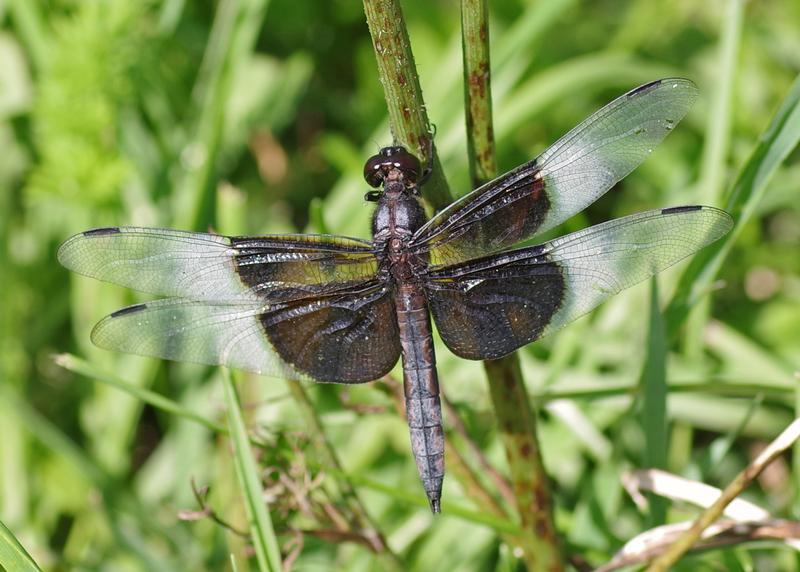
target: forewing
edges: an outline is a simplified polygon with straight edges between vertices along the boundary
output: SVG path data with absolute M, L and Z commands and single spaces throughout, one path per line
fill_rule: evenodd
M 271 376 L 327 382 L 360 383 L 381 377 L 393 367 L 400 353 L 393 301 L 384 285 L 374 281 L 360 288 L 333 295 L 290 302 L 267 307 L 251 302 L 220 304 L 179 299 L 164 299 L 123 308 L 103 319 L 92 332 L 92 341 L 102 348 L 172 360 L 226 366 Z
M 696 86 L 688 79 L 671 78 L 659 80 L 639 87 L 621 96 L 583 121 L 535 159 L 469 193 L 443 210 L 415 234 L 411 245 L 419 252 L 429 250 L 432 264 L 448 264 L 499 251 L 550 229 L 579 212 L 595 201 L 640 164 L 685 115 L 697 96 Z
M 470 359 L 495 359 L 556 330 L 591 310 L 616 293 L 648 278 L 688 256 L 727 233 L 733 224 L 730 215 L 713 207 L 687 206 L 645 212 L 607 222 L 534 247 L 520 249 L 456 265 L 432 268 L 429 272 L 426 289 L 431 310 L 442 339 L 455 354 Z
M 78 273 L 152 294 L 215 302 L 277 302 L 315 294 L 324 294 L 349 285 L 356 285 L 375 276 L 377 263 L 369 242 L 349 238 L 317 235 L 276 235 L 260 237 L 229 237 L 164 229 L 128 227 L 113 227 L 91 230 L 71 237 L 59 248 L 58 259 L 66 267 Z

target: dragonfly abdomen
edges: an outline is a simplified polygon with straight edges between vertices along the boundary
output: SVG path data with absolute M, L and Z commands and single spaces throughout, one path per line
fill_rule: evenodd
M 395 300 L 402 353 L 405 402 L 412 449 L 421 479 L 433 512 L 440 512 L 440 501 L 444 470 L 444 438 L 438 380 L 435 364 L 435 357 L 429 312 L 424 294 L 416 284 L 402 284 L 397 287 Z

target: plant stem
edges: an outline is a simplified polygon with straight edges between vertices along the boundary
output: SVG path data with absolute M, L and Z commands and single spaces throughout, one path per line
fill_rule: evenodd
M 469 167 L 473 188 L 478 187 L 496 176 L 496 165 L 490 78 L 489 30 L 488 25 L 488 4 L 481 0 L 462 0 L 462 37 L 465 96 L 465 111 Z
M 552 504 L 548 481 L 543 466 L 536 430 L 536 419 L 531 407 L 522 377 L 518 359 L 515 353 L 500 359 L 484 362 L 492 401 L 498 421 L 499 429 L 508 460 L 517 509 L 519 513 L 525 541 L 521 546 L 529 570 L 563 570 L 563 563 L 552 517 Z
M 390 127 L 395 140 L 417 150 L 421 157 L 427 157 L 429 152 L 433 153 L 433 171 L 424 186 L 423 193 L 437 210 L 452 202 L 452 196 L 437 157 L 435 147 L 431 145 L 429 123 L 402 13 L 398 0 L 364 0 L 365 12 L 375 51 L 381 83 L 384 89 L 389 113 Z M 472 499 L 486 510 L 493 510 L 490 505 L 483 504 L 483 500 L 493 495 L 486 490 Z M 476 481 L 462 482 L 467 491 L 472 491 Z M 468 473 L 459 470 L 455 476 L 469 478 Z
M 528 570 L 563 570 L 563 562 L 552 516 L 552 501 L 547 477 L 544 470 L 536 429 L 536 418 L 525 387 L 517 354 L 512 354 L 501 359 L 484 362 L 499 429 L 509 463 L 516 506 L 519 513 L 523 531 L 520 543 Z M 496 168 L 491 101 L 488 11 L 487 0 L 462 0 L 462 27 L 466 120 L 469 160 L 473 186 L 477 188 L 496 176 Z
M 364 7 L 376 57 L 379 77 L 385 93 L 391 130 L 394 141 L 415 153 L 423 163 L 431 165 L 433 169 L 424 187 L 424 195 L 436 211 L 448 205 L 452 199 L 432 138 L 431 128 L 422 97 L 421 89 L 402 12 L 398 0 L 364 0 Z

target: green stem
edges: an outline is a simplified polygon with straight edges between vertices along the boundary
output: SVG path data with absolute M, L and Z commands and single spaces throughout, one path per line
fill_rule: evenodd
M 544 470 L 536 428 L 536 418 L 525 387 L 517 354 L 512 354 L 501 359 L 484 362 L 492 400 L 510 468 L 517 510 L 520 516 L 523 534 L 518 538 L 528 570 L 562 570 L 564 565 L 552 515 L 552 501 L 548 480 Z M 488 6 L 486 0 L 462 0 L 462 32 L 468 153 L 473 186 L 478 187 L 497 175 L 496 169 L 491 100 Z
M 46 61 L 48 42 L 48 32 L 45 28 L 39 3 L 29 0 L 9 0 L 8 9 L 18 35 L 28 52 L 35 71 L 40 72 Z
M 496 176 L 497 172 L 495 152 L 490 75 L 488 4 L 481 0 L 462 0 L 462 36 L 465 96 L 465 111 L 467 138 L 467 147 L 470 173 L 474 189 Z
M 563 570 L 563 564 L 552 516 L 552 502 L 547 477 L 544 471 L 536 429 L 536 420 L 523 381 L 518 359 L 515 353 L 501 359 L 484 362 L 493 406 L 498 420 L 499 430 L 509 464 L 517 509 L 519 513 L 524 541 L 521 546 L 529 570 Z
M 426 164 L 430 164 L 433 169 L 424 187 L 424 196 L 437 211 L 450 204 L 452 198 L 432 138 L 432 133 L 422 97 L 421 89 L 401 8 L 398 0 L 364 0 L 364 7 L 376 57 L 379 76 L 386 98 L 391 131 L 395 142 L 414 152 Z
M 437 157 L 435 147 L 430 144 L 430 128 L 412 52 L 399 0 L 364 0 L 365 13 L 372 38 L 381 82 L 384 89 L 389 113 L 390 127 L 395 140 L 418 152 L 420 157 L 425 158 L 433 151 L 433 171 L 425 185 L 423 193 L 437 211 L 452 202 L 452 196 Z M 492 510 L 491 506 L 482 504 L 481 500 L 492 495 L 485 490 L 486 494 L 472 498 L 486 510 Z M 473 481 L 465 484 L 468 490 L 477 483 Z M 467 477 L 467 472 L 458 471 L 457 476 Z

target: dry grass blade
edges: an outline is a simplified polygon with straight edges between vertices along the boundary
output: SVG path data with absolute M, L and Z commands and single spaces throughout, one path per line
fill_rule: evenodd
M 685 532 L 660 556 L 654 560 L 648 568 L 648 572 L 659 572 L 667 570 L 700 539 L 703 531 L 721 516 L 726 506 L 730 504 L 771 462 L 785 451 L 800 437 L 800 417 L 794 421 L 740 473 L 733 480 L 724 490 L 718 499 L 697 518 L 689 529 Z
M 622 476 L 623 485 L 640 508 L 645 500 L 639 492 L 643 490 L 652 492 L 675 501 L 684 501 L 706 509 L 721 495 L 721 491 L 717 488 L 704 483 L 688 479 L 657 469 L 633 471 Z M 724 515 L 738 521 L 756 521 L 771 517 L 767 511 L 750 502 L 743 499 L 735 498 L 724 510 Z
M 703 538 L 692 547 L 692 552 L 725 547 L 758 540 L 782 540 L 790 544 L 800 538 L 800 522 L 777 519 L 770 519 L 757 522 L 740 522 L 732 520 L 718 521 L 714 526 L 713 534 Z M 676 525 L 665 525 L 638 536 L 626 545 L 607 563 L 595 569 L 594 572 L 609 572 L 645 562 L 665 553 L 670 546 L 688 527 L 691 523 L 681 523 Z

